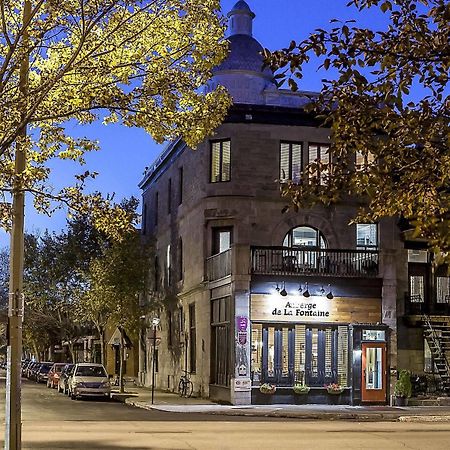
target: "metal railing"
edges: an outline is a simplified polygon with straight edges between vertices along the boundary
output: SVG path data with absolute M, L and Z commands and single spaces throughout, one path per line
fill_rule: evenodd
M 208 281 L 215 281 L 230 275 L 231 273 L 231 249 L 229 249 L 220 253 L 207 258 L 206 263 L 206 273 Z
M 251 270 L 253 274 L 274 275 L 311 275 L 349 277 L 377 277 L 379 273 L 379 254 L 377 250 L 318 249 L 311 249 L 284 247 L 252 247 L 252 261 Z

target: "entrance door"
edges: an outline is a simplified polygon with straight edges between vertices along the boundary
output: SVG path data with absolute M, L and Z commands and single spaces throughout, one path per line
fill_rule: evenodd
M 308 327 L 306 331 L 306 383 L 310 386 L 318 386 L 323 387 L 324 385 L 337 382 L 337 329 L 330 327 Z
M 294 347 L 295 343 L 294 336 L 294 331 L 293 327 L 273 326 L 263 327 L 263 349 L 262 362 L 263 362 L 262 373 L 263 381 L 275 384 L 279 386 L 288 386 L 293 384 L 294 378 Z
M 362 343 L 362 402 L 384 402 L 386 399 L 386 343 Z

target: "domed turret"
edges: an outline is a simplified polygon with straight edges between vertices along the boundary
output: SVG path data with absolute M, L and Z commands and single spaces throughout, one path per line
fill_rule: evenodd
M 245 0 L 239 0 L 228 14 L 229 22 L 229 55 L 219 66 L 214 69 L 214 83 L 225 86 L 233 98 L 235 103 L 264 104 L 263 91 L 268 87 L 274 88 L 272 71 L 267 67 L 263 69 L 263 47 L 252 35 L 252 27 L 255 16 L 248 5 Z

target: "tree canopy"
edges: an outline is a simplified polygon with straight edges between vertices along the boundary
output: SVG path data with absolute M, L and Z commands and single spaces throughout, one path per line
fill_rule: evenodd
M 450 4 L 444 0 L 351 0 L 347 5 L 363 12 L 369 8 L 377 9 L 384 18 L 385 28 L 379 30 L 357 26 L 354 21 L 344 22 L 333 20 L 330 30 L 318 29 L 302 42 L 292 41 L 287 48 L 273 52 L 266 51 L 266 61 L 274 70 L 281 69 L 277 77 L 280 84 L 287 82 L 292 90 L 298 90 L 298 79 L 302 79 L 302 66 L 314 59 L 319 58 L 318 68 L 329 73 L 319 94 L 311 97 L 309 110 L 317 115 L 332 131 L 330 153 L 333 161 L 326 185 L 320 182 L 322 163 L 316 160 L 307 170 L 310 175 L 297 184 L 290 182 L 283 188 L 283 192 L 296 208 L 308 207 L 317 202 L 328 205 L 355 194 L 361 199 L 361 209 L 357 220 L 376 221 L 386 216 L 399 216 L 413 227 L 415 236 L 425 237 L 437 252 L 450 260 L 450 100 L 448 88 L 450 61 Z
M 228 46 L 223 39 L 224 24 L 218 12 L 219 0 L 5 0 L 0 3 L 0 194 L 0 224 L 6 228 L 10 222 L 9 196 L 14 178 L 13 154 L 18 144 L 27 152 L 27 169 L 19 176 L 22 187 L 32 193 L 37 210 L 49 214 L 60 201 L 81 212 L 91 211 L 97 226 L 108 232 L 129 222 L 120 208 L 98 194 L 81 195 L 86 180 L 95 177 L 96 172 L 82 171 L 72 185 L 57 191 L 49 186 L 50 161 L 55 158 L 83 163 L 85 153 L 99 149 L 99 143 L 85 138 L 74 138 L 68 131 L 68 124 L 89 124 L 100 119 L 105 123 L 118 122 L 126 126 L 144 128 L 157 142 L 181 136 L 192 148 L 218 126 L 229 106 L 229 97 L 222 87 L 207 92 L 201 88 L 210 77 L 212 68 L 224 58 Z M 23 131 L 27 126 L 28 134 L 24 138 Z

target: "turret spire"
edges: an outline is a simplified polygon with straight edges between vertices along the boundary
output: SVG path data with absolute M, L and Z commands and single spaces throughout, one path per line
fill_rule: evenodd
M 252 23 L 255 16 L 248 5 L 245 0 L 241 0 L 236 3 L 232 9 L 228 14 L 229 22 L 229 36 L 241 34 L 252 36 Z

